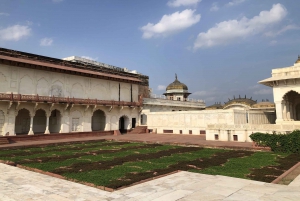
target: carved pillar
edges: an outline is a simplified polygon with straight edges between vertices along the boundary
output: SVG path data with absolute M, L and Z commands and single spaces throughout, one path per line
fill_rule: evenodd
M 294 104 L 292 103 L 290 103 L 290 120 L 293 121 L 295 120 L 294 113 Z
M 286 101 L 286 121 L 290 121 L 291 117 L 290 110 L 290 102 L 288 101 Z
M 64 125 L 64 117 L 62 113 L 60 116 L 60 128 L 59 133 L 63 133 Z
M 34 116 L 30 116 L 30 129 L 28 135 L 34 135 L 33 128 L 33 120 Z
M 287 104 L 286 106 L 287 102 L 286 101 L 282 101 L 282 106 L 283 104 L 282 109 L 283 107 L 282 111 L 282 115 L 283 121 L 287 121 Z
M 283 105 L 282 101 L 277 101 L 275 102 L 276 110 L 276 123 L 282 122 L 283 120 L 283 107 L 284 103 Z
M 105 118 L 106 122 L 105 120 L 106 123 L 104 131 L 108 131 L 112 130 L 111 127 L 111 116 L 110 115 L 106 115 Z
M 49 120 L 50 116 L 48 114 L 46 117 L 46 129 L 44 134 L 50 134 L 49 127 Z

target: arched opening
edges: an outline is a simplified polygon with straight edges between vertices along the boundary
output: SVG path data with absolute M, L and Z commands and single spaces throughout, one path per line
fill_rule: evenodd
M 2 134 L 4 125 L 5 119 L 4 113 L 1 109 L 0 112 L 0 137 Z
M 300 109 L 298 105 L 299 105 L 300 101 L 300 95 L 298 92 L 292 91 L 290 91 L 284 95 L 283 98 L 283 107 L 281 112 L 282 112 L 283 119 L 287 121 L 290 120 L 295 120 L 299 121 L 300 119 Z
M 27 135 L 30 129 L 30 112 L 26 109 L 22 109 L 18 111 L 18 115 L 16 116 L 15 125 L 15 133 L 20 135 L 23 134 Z
M 141 120 L 141 125 L 147 125 L 147 115 L 143 114 L 141 116 L 140 122 Z
M 33 119 L 33 130 L 34 134 L 44 134 L 46 129 L 46 112 L 44 110 L 40 109 L 38 110 L 37 110 Z
M 129 128 L 129 123 L 130 125 L 129 118 L 126 116 L 124 115 L 120 117 L 119 122 L 119 129 L 121 133 L 127 133 L 127 131 Z
M 105 127 L 106 121 L 105 113 L 101 110 L 98 110 L 94 112 L 92 118 L 92 131 L 104 131 Z
M 49 129 L 50 133 L 59 133 L 61 126 L 61 115 L 60 111 L 55 109 L 51 113 L 51 115 L 49 119 Z
M 300 104 L 297 104 L 296 107 L 296 120 L 299 121 L 300 121 Z

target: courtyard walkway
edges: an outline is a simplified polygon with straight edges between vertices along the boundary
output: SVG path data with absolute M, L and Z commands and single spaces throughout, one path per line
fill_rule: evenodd
M 216 176 L 185 172 L 181 172 L 130 187 L 110 193 L 106 191 L 64 180 L 33 172 L 0 163 L 0 201 L 32 201 L 34 200 L 53 201 L 121 201 L 125 200 L 132 201 L 145 201 L 149 200 L 160 201 L 188 201 L 231 200 L 276 201 L 300 201 L 300 175 L 288 186 L 281 185 L 234 178 L 222 176 Z
M 188 145 L 196 145 L 204 147 L 229 148 L 252 149 L 252 143 L 248 142 L 238 142 L 216 141 L 205 141 L 205 135 L 190 135 L 168 134 L 153 134 L 147 133 L 145 134 L 127 134 L 115 136 L 111 135 L 106 136 L 92 137 L 71 138 L 65 139 L 50 140 L 34 141 L 21 141 L 16 143 L 0 145 L 0 148 L 11 147 L 30 146 L 35 145 L 39 145 L 55 143 L 68 142 L 85 141 L 89 141 L 103 139 L 113 140 L 126 141 L 138 141 L 142 142 L 165 143 L 183 144 Z

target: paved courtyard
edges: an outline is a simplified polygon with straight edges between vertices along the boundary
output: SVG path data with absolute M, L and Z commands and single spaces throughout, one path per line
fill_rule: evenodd
M 289 200 L 300 201 L 300 175 L 288 186 L 280 185 L 221 176 L 216 176 L 185 172 L 184 171 L 127 188 L 113 192 L 109 192 L 80 184 L 29 171 L 15 167 L 9 166 L 4 164 L 0 164 L 0 201 L 29 201 L 33 200 L 54 201 L 69 201 L 73 200 L 82 201 L 94 201 L 119 200 L 144 201 L 142 200 L 169 201 L 178 200 L 182 201 L 215 200 L 253 200 L 258 201 L 263 200 L 267 201 L 274 200 L 282 201 Z
M 130 187 L 110 193 L 99 189 L 68 181 L 10 166 L 0 163 L 0 200 L 7 201 L 20 200 L 24 201 L 35 200 L 54 201 L 75 200 L 82 201 L 95 200 L 99 201 L 106 200 L 156 200 L 167 201 L 178 200 L 185 201 L 208 200 L 294 200 L 300 201 L 300 175 L 288 186 L 280 185 L 221 176 L 216 176 L 185 172 L 184 171 Z M 191 144 L 208 147 L 230 147 L 251 149 L 252 144 L 248 142 L 243 143 L 239 142 L 206 141 L 204 136 L 200 136 L 161 134 L 125 134 L 127 135 L 76 138 L 36 141 L 26 141 L 5 145 L 0 145 L 0 147 L 9 147 L 37 145 L 61 142 L 81 141 L 92 140 L 106 139 L 149 142 L 170 143 Z

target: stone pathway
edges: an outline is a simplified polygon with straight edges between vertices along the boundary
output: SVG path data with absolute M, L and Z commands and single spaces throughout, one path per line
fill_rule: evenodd
M 37 173 L 6 165 L 0 163 L 0 201 L 29 201 L 33 200 L 54 201 L 69 201 L 73 200 L 78 201 L 120 201 L 124 200 L 133 201 L 145 201 L 149 200 L 160 201 L 199 201 L 203 200 L 207 201 L 212 200 L 239 200 L 248 201 L 246 200 L 265 201 L 275 200 L 282 201 L 289 200 L 300 201 L 300 175 L 288 186 L 280 185 L 221 176 L 216 176 L 185 172 L 181 172 L 137 185 L 117 191 L 111 193 L 87 186 Z

